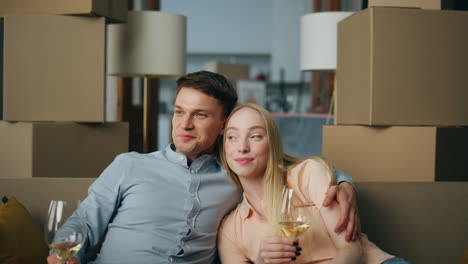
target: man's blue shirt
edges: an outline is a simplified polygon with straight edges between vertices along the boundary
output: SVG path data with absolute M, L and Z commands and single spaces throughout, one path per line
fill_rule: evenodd
M 169 146 L 164 150 L 148 154 L 130 153 L 121 154 L 108 166 L 97 180 L 90 187 L 88 197 L 82 202 L 82 206 L 76 213 L 75 218 L 70 219 L 67 225 L 72 226 L 77 216 L 86 214 L 88 230 L 88 247 L 95 246 L 108 227 L 107 234 L 99 255 L 95 263 L 164 263 L 178 262 L 191 263 L 210 263 L 216 258 L 216 243 L 217 229 L 223 216 L 231 210 L 241 199 L 240 190 L 235 187 L 213 155 L 202 155 L 188 166 L 186 157 L 176 152 Z

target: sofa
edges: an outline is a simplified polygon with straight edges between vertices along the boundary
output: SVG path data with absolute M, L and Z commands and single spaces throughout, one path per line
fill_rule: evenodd
M 420 264 L 460 263 L 464 253 L 468 248 L 468 182 L 357 182 L 356 186 L 358 190 L 358 201 L 363 230 L 370 239 L 384 250 L 390 253 L 409 260 L 414 264 Z M 7 195 L 13 195 L 23 204 L 40 226 L 44 223 L 49 200 L 54 199 L 82 199 L 86 196 L 88 187 L 96 179 L 90 178 L 40 178 L 0 179 L 0 196 Z M 43 263 L 39 259 L 36 263 Z
M 86 197 L 88 188 L 96 178 L 38 178 L 0 178 L 0 199 L 5 196 L 10 196 L 9 203 L 13 200 L 11 196 L 14 196 L 18 202 L 22 204 L 27 211 L 32 216 L 32 220 L 23 214 L 18 205 L 14 210 L 4 207 L 6 212 L 14 212 L 16 217 L 9 217 L 5 214 L 0 214 L 0 263 L 5 264 L 21 264 L 38 263 L 46 263 L 47 249 L 43 235 L 36 235 L 36 228 L 42 231 L 46 218 L 50 200 L 67 200 L 82 199 Z M 11 242 L 18 244 L 16 252 L 21 251 L 21 257 L 11 257 L 15 253 L 11 253 L 7 250 L 12 249 Z M 12 240 L 28 240 L 27 242 L 9 241 L 1 241 L 10 237 L 13 228 L 18 234 Z M 20 222 L 28 232 L 25 232 L 17 226 L 17 222 Z M 38 254 L 38 247 L 42 252 Z M 44 246 L 40 245 L 43 241 Z
M 363 232 L 367 234 L 370 240 L 387 252 L 409 260 L 414 264 L 435 264 L 440 263 L 460 264 L 465 251 L 468 250 L 468 182 L 357 182 L 358 202 L 362 223 Z

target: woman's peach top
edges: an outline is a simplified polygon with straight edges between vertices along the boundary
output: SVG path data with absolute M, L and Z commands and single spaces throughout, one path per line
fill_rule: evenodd
M 299 246 L 302 247 L 301 255 L 292 263 L 328 263 L 333 259 L 337 252 L 330 236 L 335 235 L 328 232 L 323 218 L 320 212 L 320 209 L 326 193 L 330 185 L 332 178 L 327 168 L 321 163 L 311 159 L 307 159 L 290 170 L 287 177 L 288 184 L 299 193 L 301 197 L 310 207 L 312 217 L 309 230 L 299 239 Z M 244 196 L 242 203 L 224 219 L 220 228 L 218 238 L 218 249 L 222 263 L 239 263 L 254 262 L 259 251 L 260 245 L 261 237 L 267 235 L 267 225 L 266 220 L 256 213 Z M 376 264 L 381 263 L 385 260 L 394 257 L 381 250 L 364 235 L 360 240 L 362 251 L 363 264 Z

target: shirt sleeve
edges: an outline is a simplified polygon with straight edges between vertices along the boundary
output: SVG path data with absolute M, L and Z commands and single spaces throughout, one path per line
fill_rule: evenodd
M 356 191 L 356 188 L 351 177 L 347 174 L 344 172 L 333 167 L 333 170 L 336 176 L 336 183 L 339 184 L 342 182 L 346 182 L 352 185 Z
M 76 256 L 82 262 L 87 251 L 97 245 L 100 239 L 106 231 L 108 225 L 115 213 L 120 203 L 122 197 L 121 186 L 127 167 L 124 161 L 123 155 L 119 155 L 103 172 L 89 188 L 87 198 L 82 202 L 80 206 L 66 222 L 56 235 L 56 239 L 64 236 L 68 229 L 79 230 L 80 226 L 80 219 L 84 219 L 87 230 L 87 234 L 86 239 L 81 249 Z
M 326 192 L 332 183 L 333 184 L 332 180 L 333 178 L 330 171 L 327 166 L 323 163 L 316 159 L 307 159 L 293 168 L 290 172 L 288 179 L 289 184 L 291 184 L 294 189 L 297 189 L 304 200 L 314 204 L 319 209 L 321 208 Z

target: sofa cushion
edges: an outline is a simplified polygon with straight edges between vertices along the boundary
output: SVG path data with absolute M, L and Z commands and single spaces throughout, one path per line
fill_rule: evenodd
M 22 204 L 13 196 L 4 197 L 0 203 L 0 263 L 5 264 L 39 263 L 45 263 L 48 252 L 48 248 L 45 242 L 42 230 L 38 224 L 33 219 L 30 214 Z
M 383 250 L 391 254 L 405 259 L 416 264 L 422 263 L 427 264 L 452 263 L 459 264 L 462 257 L 468 245 L 468 182 L 356 182 L 358 193 L 358 205 L 363 231 L 369 238 L 373 242 Z

